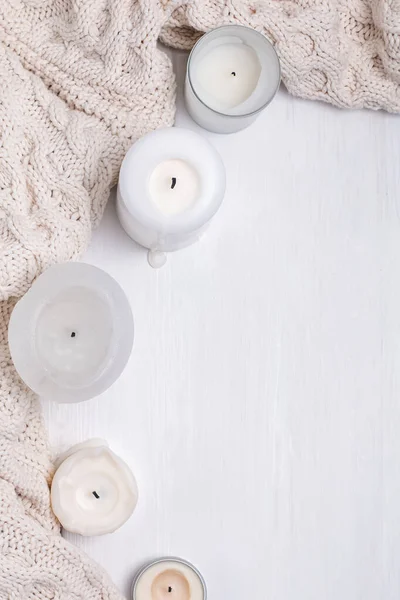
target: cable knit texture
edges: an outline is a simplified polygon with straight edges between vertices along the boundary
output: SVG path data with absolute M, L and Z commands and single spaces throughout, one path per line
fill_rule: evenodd
M 383 109 L 400 112 L 400 0 L 194 0 L 190 1 L 146 0 L 0 0 L 0 281 L 0 599 L 97 600 L 121 598 L 103 571 L 61 537 L 59 527 L 50 509 L 48 484 L 53 474 L 38 399 L 20 381 L 13 368 L 7 347 L 7 327 L 12 306 L 40 273 L 51 264 L 80 257 L 88 244 L 92 227 L 98 223 L 127 148 L 145 132 L 174 123 L 175 83 L 170 61 L 157 46 L 158 39 L 171 46 L 188 50 L 202 32 L 227 23 L 248 25 L 266 34 L 275 46 L 281 60 L 284 84 L 293 95 L 330 102 L 341 107 Z

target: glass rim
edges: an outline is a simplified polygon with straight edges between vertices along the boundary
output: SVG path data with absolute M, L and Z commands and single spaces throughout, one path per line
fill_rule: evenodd
M 254 116 L 266 108 L 272 101 L 276 95 L 281 83 L 281 64 L 277 53 L 273 45 L 265 35 L 254 29 L 246 26 L 233 24 L 234 25 L 223 25 L 213 29 L 204 34 L 197 40 L 190 53 L 188 58 L 186 71 L 188 83 L 195 96 L 202 105 L 215 114 L 229 118 L 241 118 Z M 272 94 L 264 104 L 255 110 L 247 113 L 239 114 L 228 114 L 214 109 L 204 102 L 197 93 L 193 85 L 191 77 L 190 68 L 194 53 L 199 44 L 204 40 L 204 38 L 217 31 L 223 30 L 225 29 L 245 29 L 249 31 L 254 35 L 260 38 L 270 46 L 276 58 L 278 69 L 278 73 L 277 84 Z

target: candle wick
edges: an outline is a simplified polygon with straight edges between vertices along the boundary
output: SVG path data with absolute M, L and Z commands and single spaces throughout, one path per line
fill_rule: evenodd
M 71 332 L 71 338 L 73 338 L 77 335 L 76 334 L 73 330 L 73 332 Z
M 234 76 L 236 76 L 236 72 L 232 71 L 231 74 Z
M 177 179 L 174 177 L 172 177 L 172 182 L 171 189 L 174 189 L 175 185 L 176 187 Z
M 94 491 L 92 493 L 96 499 L 98 499 L 101 497 L 96 493 L 98 492 Z
M 172 591 L 172 587 L 169 586 L 168 588 L 168 592 L 171 593 Z

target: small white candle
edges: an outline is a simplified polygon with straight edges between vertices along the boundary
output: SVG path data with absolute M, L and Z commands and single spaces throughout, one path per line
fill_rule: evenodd
M 194 132 L 185 129 L 171 128 L 155 131 L 145 136 L 132 146 L 125 157 L 120 172 L 117 196 L 117 211 L 121 224 L 131 238 L 149 250 L 167 252 L 177 250 L 195 242 L 217 211 L 222 201 L 225 190 L 225 171 L 221 158 L 209 142 Z
M 39 395 L 61 402 L 76 402 L 88 399 L 105 391 L 121 374 L 131 353 L 133 341 L 133 321 L 131 309 L 124 292 L 114 279 L 98 268 L 82 263 L 66 263 L 49 268 L 35 281 L 31 288 L 16 305 L 11 316 L 8 336 L 11 355 L 17 372 L 27 385 Z
M 60 459 L 51 485 L 51 502 L 53 511 L 65 530 L 85 536 L 92 536 L 110 533 L 122 526 L 129 518 L 137 504 L 138 496 L 137 485 L 132 473 L 127 465 L 109 449 L 106 443 L 100 440 L 92 440 L 71 448 L 65 456 Z
M 232 25 L 218 28 L 203 36 L 193 48 L 188 61 L 185 88 L 186 105 L 191 116 L 201 126 L 217 133 L 231 133 L 247 127 L 272 100 L 280 84 L 280 67 L 279 60 L 273 47 L 263 35 L 252 29 L 242 26 Z
M 134 583 L 133 590 L 133 600 L 206 600 L 207 595 L 205 582 L 199 571 L 189 563 L 181 559 L 173 558 L 166 558 L 154 562 L 144 568 L 138 575 Z

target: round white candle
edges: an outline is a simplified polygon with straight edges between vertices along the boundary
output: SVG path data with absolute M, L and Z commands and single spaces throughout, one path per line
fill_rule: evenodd
M 272 100 L 280 85 L 280 67 L 279 60 L 272 45 L 263 35 L 252 29 L 236 25 L 231 25 L 218 28 L 203 36 L 193 48 L 188 61 L 185 88 L 185 97 L 188 110 L 192 117 L 200 126 L 218 133 L 230 133 L 247 127 Z
M 211 108 L 220 112 L 228 111 L 238 106 L 248 99 L 255 90 L 261 74 L 261 64 L 254 49 L 242 43 L 227 43 L 211 49 L 199 60 L 197 66 L 193 68 L 192 81 L 202 100 Z
M 172 215 L 181 213 L 193 206 L 199 195 L 201 185 L 198 174 L 195 170 L 188 162 L 178 159 L 162 161 L 154 170 L 150 176 L 149 185 L 149 192 L 150 198 L 161 212 L 166 215 Z
M 138 498 L 137 484 L 133 475 L 126 463 L 113 453 L 108 447 L 106 443 L 100 440 L 91 440 L 83 444 L 79 444 L 70 449 L 67 454 L 58 461 L 58 466 L 52 482 L 51 491 L 51 502 L 53 511 L 64 529 L 85 536 L 101 535 L 113 532 L 124 524 L 128 520 L 136 506 Z
M 206 600 L 207 596 L 206 587 L 204 580 L 198 570 L 193 567 L 190 563 L 177 558 L 166 558 L 154 562 L 144 568 L 138 575 L 134 583 L 133 590 L 133 600 Z
M 114 279 L 98 268 L 82 263 L 66 263 L 49 268 L 35 281 L 31 288 L 16 305 L 11 316 L 8 336 L 11 355 L 16 369 L 23 380 L 31 389 L 43 397 L 50 398 L 60 402 L 78 402 L 96 396 L 108 388 L 121 374 L 131 353 L 133 341 L 133 321 L 131 309 L 124 292 Z
M 217 211 L 222 201 L 225 190 L 225 171 L 221 158 L 209 142 L 194 132 L 185 129 L 171 128 L 155 131 L 145 136 L 132 146 L 125 157 L 120 172 L 117 196 L 117 211 L 121 224 L 130 237 L 143 246 L 155 251 L 174 251 L 194 243 Z

